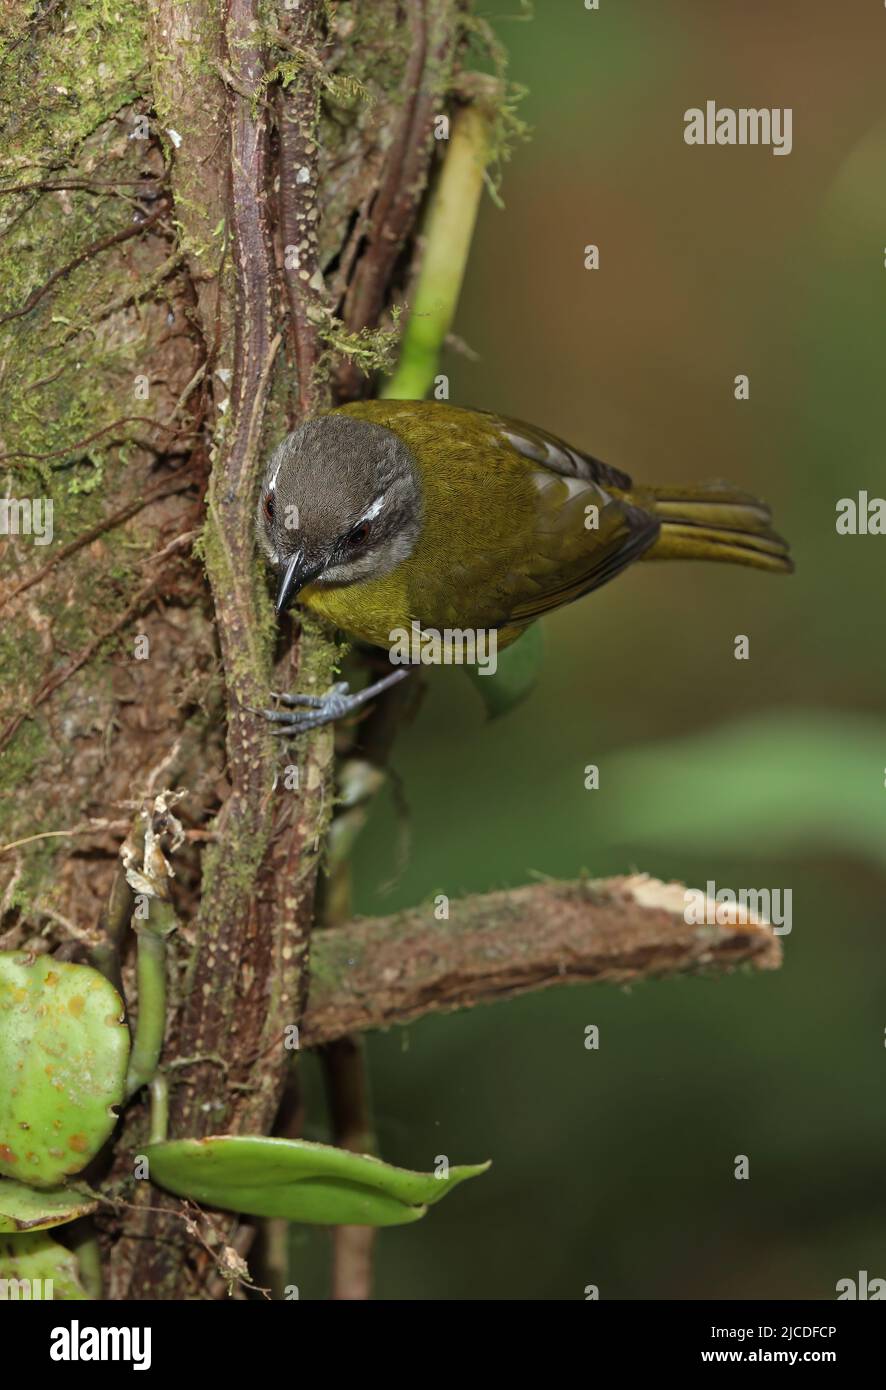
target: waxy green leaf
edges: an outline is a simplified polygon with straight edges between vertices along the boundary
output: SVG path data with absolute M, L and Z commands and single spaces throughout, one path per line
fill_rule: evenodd
M 492 719 L 504 715 L 527 698 L 537 683 L 543 664 L 543 640 L 541 624 L 533 623 L 518 641 L 497 653 L 497 667 L 494 674 L 483 674 L 478 666 L 467 666 L 465 669 L 473 685 L 483 699 L 487 718 Z
M 151 1180 L 172 1192 L 212 1206 L 241 1213 L 313 1224 L 399 1225 L 419 1220 L 430 1206 L 464 1180 L 486 1171 L 490 1163 L 450 1168 L 445 1175 L 416 1172 L 392 1166 L 370 1156 L 306 1141 L 267 1137 L 217 1136 L 199 1140 L 168 1141 L 147 1147 Z
M 81 1189 L 74 1186 L 44 1191 L 34 1189 L 16 1181 L 0 1179 L 0 1233 L 18 1233 L 49 1228 L 69 1222 L 94 1211 L 98 1204 L 96 1197 L 87 1189 Z
M 0 1283 L 3 1299 L 86 1300 L 88 1296 L 79 1281 L 77 1257 L 45 1232 L 0 1237 Z
M 130 1037 L 123 1020 L 123 1003 L 113 986 L 93 968 L 59 961 L 50 957 L 0 952 L 0 1078 L 0 1174 L 34 1187 L 55 1187 L 67 1176 L 84 1168 L 109 1136 L 117 1119 L 113 1107 L 122 1103 Z

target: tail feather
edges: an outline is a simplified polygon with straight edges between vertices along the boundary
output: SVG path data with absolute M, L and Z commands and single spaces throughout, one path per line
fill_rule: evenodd
M 790 573 L 793 569 L 788 543 L 772 529 L 770 508 L 756 498 L 725 483 L 712 483 L 693 487 L 660 487 L 651 489 L 652 509 L 661 522 L 660 536 L 644 557 L 650 559 L 699 559 L 739 564 L 775 572 Z

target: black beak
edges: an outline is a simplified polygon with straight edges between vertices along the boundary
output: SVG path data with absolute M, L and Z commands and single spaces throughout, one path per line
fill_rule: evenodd
M 324 568 L 323 563 L 309 563 L 306 559 L 303 551 L 299 550 L 288 563 L 280 582 L 275 602 L 275 611 L 277 618 L 287 609 L 300 590 L 309 584 Z

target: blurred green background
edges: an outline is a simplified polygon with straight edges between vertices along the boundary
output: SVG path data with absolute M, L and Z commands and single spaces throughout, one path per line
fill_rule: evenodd
M 886 642 L 881 638 L 884 537 L 836 535 L 835 501 L 860 489 L 884 497 L 886 318 L 886 10 L 860 5 L 646 1 L 586 11 L 581 0 L 546 0 L 533 21 L 495 19 L 534 134 L 506 166 L 503 212 L 486 199 L 455 328 L 480 360 L 446 354 L 453 402 L 500 410 L 547 427 L 650 483 L 722 477 L 767 497 L 798 561 L 791 580 L 723 567 L 638 565 L 611 586 L 545 621 L 546 664 L 534 695 L 509 717 L 487 724 L 477 694 L 457 671 L 433 672 L 428 700 L 394 756 L 411 812 L 411 859 L 392 892 L 398 819 L 390 795 L 380 798 L 355 860 L 356 907 L 364 914 L 526 882 L 534 872 L 567 877 L 638 870 L 699 885 L 793 889 L 793 926 L 780 973 L 563 989 L 370 1037 L 368 1049 L 381 1151 L 386 1160 L 417 1167 L 493 1157 L 494 1168 L 416 1226 L 379 1234 L 376 1296 L 422 1298 L 582 1298 L 589 1283 L 605 1298 L 833 1298 L 838 1278 L 886 1274 L 886 1075 L 883 920 L 886 879 Z M 685 146 L 682 112 L 711 98 L 721 106 L 792 107 L 794 152 Z M 327 1235 L 294 1229 L 292 1277 L 305 1297 L 326 1295 Z M 308 1062 L 309 1138 L 327 1138 L 317 1065 Z M 750 401 L 734 401 L 733 377 L 750 375 Z M 601 789 L 584 791 L 584 766 L 600 765 Z M 583 247 L 599 244 L 601 269 L 583 269 Z M 734 1180 L 734 1155 L 749 1155 L 750 1181 Z M 750 661 L 732 657 L 737 633 L 750 636 Z M 586 1024 L 600 1026 L 600 1051 L 584 1050 Z M 505 17 L 520 8 L 514 0 L 487 10 Z

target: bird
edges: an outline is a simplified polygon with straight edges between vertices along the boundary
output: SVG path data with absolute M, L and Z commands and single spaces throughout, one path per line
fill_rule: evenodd
M 279 617 L 296 598 L 354 640 L 391 651 L 395 632 L 492 630 L 500 650 L 517 640 L 542 616 L 603 586 L 636 561 L 686 559 L 725 562 L 783 574 L 793 570 L 788 543 L 772 530 L 770 508 L 751 494 L 720 481 L 683 486 L 640 486 L 627 474 L 541 428 L 504 415 L 438 401 L 365 400 L 316 414 L 286 436 L 269 457 L 257 499 L 256 541 L 277 578 L 275 610 Z M 281 734 L 299 734 L 351 713 L 409 673 L 401 668 L 354 694 L 340 681 L 325 695 L 279 694 L 285 708 L 262 711 Z

